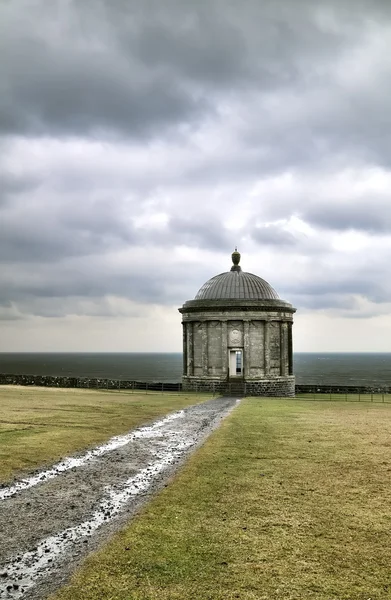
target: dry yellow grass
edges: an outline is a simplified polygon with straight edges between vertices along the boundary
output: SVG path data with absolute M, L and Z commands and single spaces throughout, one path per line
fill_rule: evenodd
M 0 386 L 0 481 L 6 481 L 16 474 L 20 475 L 35 468 L 52 462 L 82 449 L 102 442 L 110 437 L 124 432 L 167 413 L 204 400 L 209 396 L 192 394 L 146 393 L 107 391 L 9 386 Z
M 286 400 L 248 399 L 243 402 L 190 460 L 173 482 L 120 533 L 102 550 L 89 558 L 70 586 L 59 592 L 52 600 L 169 600 L 182 599 L 207 600 L 255 599 L 274 600 L 383 600 L 391 598 L 391 550 L 389 542 L 391 519 L 391 405 L 333 403 Z

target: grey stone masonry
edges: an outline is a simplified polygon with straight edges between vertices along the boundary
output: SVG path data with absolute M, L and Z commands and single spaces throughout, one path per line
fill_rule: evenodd
M 233 380 L 224 381 L 207 378 L 183 377 L 182 382 L 182 389 L 185 391 L 210 392 L 214 394 L 235 394 L 243 396 L 283 397 L 295 397 L 295 379 L 293 375 L 289 377 L 282 377 L 271 379 L 265 379 L 256 381 L 246 380 L 237 381 Z

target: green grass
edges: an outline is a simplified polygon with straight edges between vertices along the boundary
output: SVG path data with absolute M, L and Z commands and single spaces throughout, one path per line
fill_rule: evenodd
M 135 427 L 183 407 L 205 400 L 210 396 L 195 394 L 144 393 L 108 391 L 7 386 L 0 386 L 0 481 L 5 482 L 15 475 L 21 476 L 26 472 L 46 464 L 50 464 L 64 456 L 102 442 L 114 435 L 126 432 Z
M 389 541 L 391 521 L 391 405 L 258 399 L 253 398 L 244 401 L 188 462 L 177 476 L 124 530 L 119 533 L 100 551 L 88 558 L 69 586 L 62 589 L 52 600 L 165 600 L 186 599 L 349 600 L 379 600 L 391 597 L 391 547 Z

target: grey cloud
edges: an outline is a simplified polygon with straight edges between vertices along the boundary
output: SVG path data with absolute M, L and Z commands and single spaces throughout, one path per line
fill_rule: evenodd
M 6 204 L 10 204 L 15 196 L 26 192 L 30 193 L 39 187 L 41 180 L 38 176 L 30 175 L 31 176 L 22 175 L 0 170 L 0 208 Z M 0 168 L 1 170 L 1 161 L 0 163 Z
M 355 230 L 388 237 L 391 221 L 388 196 L 369 192 L 324 192 L 321 185 L 347 166 L 391 165 L 391 150 L 388 132 L 391 77 L 387 61 L 369 86 L 360 76 L 352 83 L 337 70 L 376 31 L 382 40 L 387 38 L 383 25 L 389 23 L 391 3 L 363 1 L 355 5 L 354 15 L 348 2 L 317 1 L 175 1 L 143 2 L 98 2 L 38 3 L 2 3 L 0 23 L 0 129 L 7 141 L 1 144 L 0 185 L 0 303 L 11 320 L 30 313 L 38 315 L 89 314 L 108 316 L 122 309 L 107 301 L 108 296 L 149 304 L 178 305 L 194 295 L 203 282 L 220 270 L 211 264 L 198 264 L 197 250 L 211 250 L 218 259 L 231 252 L 236 242 L 244 249 L 248 243 L 261 255 L 272 252 L 276 280 L 270 280 L 282 296 L 304 307 L 351 310 L 356 294 L 378 303 L 386 303 L 391 295 L 386 255 L 368 259 L 365 252 L 353 254 L 344 262 L 328 241 L 328 233 Z M 289 172 L 301 185 L 266 187 L 259 198 L 251 195 L 256 183 Z M 223 225 L 232 207 L 239 207 L 242 198 L 249 199 L 244 212 L 247 223 L 228 229 Z M 313 237 L 304 236 L 288 224 L 291 217 L 298 217 L 314 229 Z M 278 274 L 293 255 L 301 262 L 301 273 Z M 178 247 L 194 253 L 192 265 L 174 255 Z M 70 147 L 62 153 L 49 142 L 54 138 Z M 101 152 L 92 152 L 85 138 L 102 145 Z M 164 223 L 153 224 L 153 218 L 160 210 Z M 122 152 L 109 154 L 116 143 Z M 153 143 L 162 146 L 155 156 Z M 55 161 L 48 154 L 59 151 Z
M 0 126 L 5 133 L 68 135 L 115 133 L 121 135 L 133 136 L 162 134 L 164 127 L 193 121 L 205 116 L 212 108 L 221 93 L 232 95 L 245 89 L 264 91 L 300 85 L 309 69 L 317 61 L 331 62 L 359 29 L 353 29 L 351 15 L 344 15 L 347 30 L 335 31 L 318 16 L 317 6 L 298 0 L 293 4 L 284 2 L 262 3 L 250 0 L 241 4 L 216 0 L 212 2 L 152 2 L 147 10 L 137 2 L 121 2 L 67 3 L 66 7 L 61 2 L 29 4 L 22 19 L 23 5 L 2 5 L 2 46 L 3 66 L 0 113 Z M 319 2 L 320 7 L 330 7 L 329 3 Z
M 171 217 L 169 223 L 169 230 L 166 235 L 166 242 L 183 244 L 191 247 L 210 248 L 216 250 L 225 250 L 229 251 L 233 246 L 232 237 L 224 227 L 218 216 L 209 213 L 207 219 L 203 218 L 202 211 L 197 220 L 191 219 L 187 219 L 184 217 Z
M 294 295 L 289 298 L 294 306 L 299 307 L 300 312 L 329 311 L 332 315 L 350 319 L 366 319 L 382 315 L 389 315 L 389 304 L 382 302 L 374 302 L 365 308 L 361 305 L 356 296 L 336 293 L 330 293 L 318 297 L 309 295 Z
M 180 305 L 188 296 L 193 298 L 199 286 L 196 282 L 197 272 L 190 274 L 182 265 L 173 270 L 173 264 L 168 260 L 149 267 L 147 271 L 142 267 L 129 261 L 125 266 L 113 265 L 103 257 L 91 256 L 83 259 L 66 261 L 61 264 L 40 265 L 37 269 L 24 267 L 13 271 L 3 272 L 0 276 L 0 306 L 9 311 L 11 306 L 17 316 L 32 314 L 39 316 L 59 316 L 67 314 L 114 316 L 116 307 L 106 301 L 107 297 L 122 299 L 144 304 Z M 121 309 L 117 308 L 117 314 L 121 314 Z
M 252 229 L 251 234 L 254 240 L 263 245 L 267 245 L 284 247 L 286 252 L 286 247 L 297 245 L 298 241 L 293 234 L 277 225 L 267 225 L 263 226 L 257 226 Z
M 391 231 L 391 203 L 386 187 L 383 192 L 376 192 L 376 183 L 372 185 L 364 183 L 359 195 L 354 187 L 360 186 L 360 181 L 348 180 L 342 184 L 342 192 L 339 186 L 338 173 L 321 174 L 322 181 L 327 183 L 327 188 L 316 190 L 315 177 L 313 176 L 313 181 L 301 182 L 298 189 L 286 187 L 280 190 L 271 190 L 269 197 L 263 198 L 258 207 L 253 209 L 257 220 L 272 221 L 283 221 L 288 222 L 293 217 L 299 218 L 304 222 L 321 231 L 319 238 L 327 239 L 327 231 L 342 232 L 352 230 L 375 235 L 388 235 Z M 275 224 L 261 227 L 259 237 L 255 231 L 255 238 L 262 243 L 262 233 L 266 233 L 265 240 L 267 244 L 267 231 L 274 231 L 270 227 L 282 231 L 279 225 Z M 350 183 L 352 187 L 352 192 L 345 189 Z M 276 232 L 277 239 L 283 234 Z M 356 178 L 360 178 L 358 169 Z M 335 181 L 335 189 L 332 188 Z
M 0 322 L 3 321 L 4 323 L 8 322 L 19 321 L 23 320 L 25 317 L 14 304 L 8 303 L 4 303 L 4 304 L 0 302 Z M 31 312 L 29 309 L 29 315 Z
M 102 256 L 109 253 L 129 249 L 133 246 L 158 247 L 168 248 L 177 245 L 222 249 L 231 249 L 233 243 L 228 233 L 218 221 L 213 222 L 209 219 L 197 222 L 178 217 L 171 218 L 167 227 L 157 231 L 152 227 L 137 228 L 130 218 L 122 220 L 122 203 L 97 203 L 85 201 L 78 205 L 68 206 L 53 214 L 46 214 L 49 205 L 45 205 L 39 210 L 16 211 L 10 214 L 0 213 L 2 220 L 0 242 L 0 262 L 11 265 L 21 263 L 59 263 L 70 258 L 80 258 L 91 255 Z
M 61 4 L 53 1 L 52 5 L 39 2 L 33 11 L 30 4 L 24 17 L 20 18 L 21 5 L 16 11 L 11 6 L 3 7 L 2 65 L 0 119 L 0 127 L 5 133 L 32 134 L 72 135 L 114 131 L 138 137 L 141 133 L 151 133 L 153 129 L 174 122 L 180 122 L 207 109 L 207 103 L 185 88 L 179 80 L 157 68 L 147 70 L 134 59 L 132 53 L 127 54 L 117 48 L 116 32 L 105 29 L 104 14 L 98 29 L 103 32 L 102 40 L 98 38 L 99 33 L 89 29 L 90 10 L 83 16 L 83 9 L 71 2 L 67 5 L 71 9 L 61 11 Z M 39 26 L 32 26 L 33 22 L 39 22 Z
M 146 134 L 151 135 L 157 127 L 162 128 L 165 124 L 178 123 L 208 110 L 206 101 L 194 98 L 176 82 L 167 77 L 155 76 L 151 81 L 137 82 L 133 76 L 131 67 L 120 67 L 114 57 L 108 64 L 94 64 L 93 60 L 75 56 L 70 64 L 65 64 L 44 47 L 38 51 L 34 47 L 33 52 L 26 48 L 30 63 L 35 61 L 28 76 L 24 75 L 11 87 L 12 79 L 17 78 L 10 73 L 3 74 L 9 84 L 3 83 L 0 118 L 0 128 L 7 134 L 44 134 L 48 132 L 52 135 L 107 134 L 111 131 L 136 137 Z
M 333 299 L 344 294 L 349 297 L 356 294 L 364 296 L 374 302 L 383 302 L 388 300 L 390 291 L 388 285 L 384 286 L 381 282 L 374 282 L 372 278 L 369 282 L 362 279 L 357 280 L 349 277 L 347 272 L 346 277 L 342 279 L 338 274 L 334 277 L 330 274 L 326 277 L 324 281 L 318 282 L 309 281 L 303 285 L 297 286 L 291 284 L 288 288 L 292 295 L 305 292 L 305 295 L 313 301 L 313 306 L 320 302 L 322 306 L 332 306 Z
M 382 198 L 378 199 L 374 194 L 369 193 L 366 198 L 356 200 L 348 202 L 344 201 L 335 201 L 332 203 L 318 202 L 309 204 L 308 208 L 304 207 L 300 212 L 304 219 L 308 222 L 316 226 L 340 231 L 349 229 L 374 233 L 387 233 L 391 232 L 391 205 L 390 198 Z
M 284 283 L 288 297 L 299 298 L 302 306 L 314 308 L 336 308 L 355 309 L 356 297 L 364 298 L 375 304 L 388 303 L 391 297 L 391 281 L 383 276 L 387 269 L 387 256 L 381 256 L 377 261 L 373 258 L 367 260 L 363 257 L 359 262 L 348 264 L 338 263 L 338 254 L 323 259 L 319 264 L 316 271 L 316 265 L 311 265 L 310 270 L 304 280 L 302 276 Z
M 319 296 L 314 296 L 309 293 L 294 293 L 289 295 L 289 299 L 292 304 L 302 310 L 323 310 L 332 309 L 338 311 L 351 311 L 355 306 L 355 301 L 353 296 L 344 294 L 327 292 Z
M 22 262 L 33 263 L 39 261 L 44 263 L 49 262 L 57 262 L 64 258 L 106 252 L 135 241 L 136 235 L 130 226 L 126 227 L 120 222 L 118 226 L 115 218 L 92 212 L 88 217 L 75 206 L 70 212 L 70 217 L 61 219 L 57 214 L 50 214 L 46 205 L 40 210 L 22 210 L 9 214 L 3 214 L 0 229 L 0 262 L 9 264 Z
M 74 265 L 70 262 L 62 265 L 52 265 L 46 269 L 41 266 L 36 272 L 32 268 L 28 274 L 23 268 L 9 276 L 2 276 L 2 288 L 0 294 L 0 303 L 6 306 L 12 301 L 17 305 L 39 309 L 50 307 L 50 302 L 65 304 L 66 299 L 73 298 L 81 299 L 96 298 L 101 298 L 107 295 L 126 297 L 131 297 L 136 301 L 151 302 L 153 297 L 161 299 L 164 287 L 159 287 L 159 274 L 154 278 L 146 275 L 131 273 L 121 273 L 113 269 L 109 269 L 102 259 L 91 258 L 82 264 Z M 47 301 L 41 307 L 41 301 Z
M 387 234 L 391 232 L 391 206 L 389 198 L 369 190 L 358 198 L 339 198 L 340 193 L 336 191 L 335 195 L 326 200 L 322 198 L 305 198 L 299 199 L 294 203 L 282 201 L 279 207 L 272 203 L 266 208 L 265 212 L 268 218 L 281 218 L 284 214 L 285 218 L 295 216 L 317 229 L 341 232 L 351 230 L 363 232 L 370 234 Z

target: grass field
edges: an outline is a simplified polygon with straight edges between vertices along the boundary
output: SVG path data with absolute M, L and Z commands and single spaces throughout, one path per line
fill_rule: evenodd
M 121 532 L 99 552 L 91 556 L 69 586 L 58 593 L 52 600 L 115 600 L 168 599 L 221 600 L 239 599 L 296 600 L 381 600 L 391 598 L 391 550 L 389 539 L 391 520 L 391 405 L 373 404 L 254 399 L 244 401 L 188 462 L 175 479 Z
M 73 389 L 66 389 L 8 386 L 0 386 L 0 482 L 8 481 L 15 474 L 21 475 L 39 466 L 52 463 L 60 458 L 92 445 L 105 441 L 111 436 L 126 432 L 135 427 L 168 413 L 207 399 L 207 395 L 156 393 L 114 392 Z

